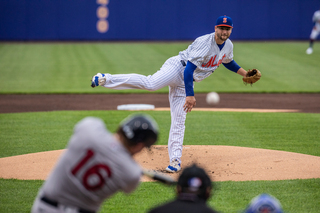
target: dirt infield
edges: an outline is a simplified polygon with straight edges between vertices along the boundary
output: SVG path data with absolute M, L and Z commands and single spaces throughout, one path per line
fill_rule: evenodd
M 162 94 L 148 93 L 146 94 L 98 94 L 92 95 L 88 94 L 84 95 L 58 95 L 54 94 L 50 95 L 0 95 L 0 113 L 27 112 L 45 111 L 66 110 L 116 110 L 118 105 L 125 104 L 150 104 L 155 105 L 156 108 L 163 107 L 169 107 L 168 94 Z M 221 100 L 219 104 L 212 106 L 208 105 L 205 101 L 206 94 L 196 94 L 197 104 L 195 109 L 201 108 L 224 109 L 228 108 L 233 109 L 278 109 L 297 110 L 298 112 L 315 113 L 320 113 L 320 94 L 241 94 L 221 93 L 220 98 Z
M 210 176 L 216 181 L 220 181 L 231 180 L 235 181 L 254 180 L 270 180 L 291 179 L 320 178 L 320 157 L 280 151 L 239 147 L 223 146 L 184 146 L 182 161 L 184 167 L 196 162 L 206 169 Z M 66 110 L 116 110 L 118 105 L 125 104 L 150 104 L 155 105 L 156 110 L 168 110 L 169 106 L 168 98 L 168 94 L 127 94 L 63 95 L 0 95 L 0 113 L 9 113 Z M 320 94 L 220 94 L 221 103 L 213 106 L 206 104 L 205 99 L 205 94 L 196 94 L 197 105 L 193 110 L 230 111 L 278 112 L 287 112 L 320 113 Z M 2 158 L 0 160 L 0 166 L 1 168 L 0 177 L 5 178 L 32 179 L 45 179 L 63 150 L 54 151 Z M 145 168 L 162 172 L 169 162 L 167 150 L 167 146 L 156 146 L 150 151 L 144 151 L 135 156 L 136 160 Z M 172 177 L 177 177 L 177 174 L 173 174 Z M 13 172 L 11 168 L 15 168 Z M 145 181 L 149 179 L 142 179 Z
M 227 146 L 183 146 L 182 165 L 185 167 L 195 163 L 206 169 L 206 170 L 213 181 L 227 181 L 270 180 L 299 179 L 320 178 L 320 157 L 288 152 L 262 149 Z M 47 176 L 64 150 L 54 150 L 56 151 L 43 152 L 3 158 L 0 158 L 0 169 L 6 172 L 0 172 L 0 178 L 35 179 L 45 180 Z M 145 149 L 140 153 L 135 156 L 136 161 L 144 168 L 159 172 L 164 172 L 165 167 L 169 164 L 167 146 L 155 145 L 150 151 Z M 165 173 L 176 179 L 179 174 L 171 174 Z M 143 177 L 142 181 L 151 181 L 147 177 Z

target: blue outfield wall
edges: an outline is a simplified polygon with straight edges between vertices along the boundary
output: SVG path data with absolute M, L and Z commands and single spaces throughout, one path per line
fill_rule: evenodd
M 214 0 L 0 0 L 0 40 L 21 40 L 25 41 L 32 40 L 192 40 L 201 35 L 213 32 L 216 18 L 221 15 L 228 15 L 234 20 L 232 39 L 245 40 L 279 40 L 288 39 L 301 40 L 308 39 L 313 25 L 312 20 L 313 13 L 320 8 L 320 0 L 226 0 L 222 1 Z

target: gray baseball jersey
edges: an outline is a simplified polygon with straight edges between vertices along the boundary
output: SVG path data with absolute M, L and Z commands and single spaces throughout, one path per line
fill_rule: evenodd
M 39 199 L 44 196 L 65 206 L 71 206 L 93 211 L 97 211 L 105 199 L 119 190 L 129 193 L 135 189 L 139 184 L 141 173 L 141 167 L 135 162 L 130 154 L 127 150 L 106 128 L 103 121 L 97 118 L 91 117 L 87 117 L 81 121 L 75 126 L 73 134 L 64 153 L 38 193 L 37 204 L 34 205 L 33 212 L 40 212 L 39 208 Z
M 198 82 L 211 75 L 221 63 L 230 63 L 233 59 L 233 43 L 228 39 L 225 43 L 224 47 L 220 50 L 214 38 L 215 33 L 211 33 L 198 38 L 185 50 L 180 52 L 179 55 L 169 58 L 155 74 L 147 76 L 136 74 L 106 74 L 106 82 L 104 87 L 118 90 L 125 89 L 141 89 L 150 91 L 154 91 L 169 85 L 169 98 L 171 114 L 171 125 L 168 142 L 168 149 L 170 161 L 176 159 L 181 162 L 183 143 L 185 128 L 186 113 L 183 109 L 186 97 L 184 81 L 184 73 L 185 67 L 184 65 L 188 60 L 197 66 L 197 67 L 193 75 L 194 80 Z

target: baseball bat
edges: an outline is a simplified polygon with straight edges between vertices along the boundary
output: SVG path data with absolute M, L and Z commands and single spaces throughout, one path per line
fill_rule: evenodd
M 158 181 L 167 185 L 174 185 L 178 183 L 170 177 L 155 172 L 149 171 L 145 169 L 143 169 L 142 172 L 142 174 L 148 177 L 149 177 L 154 180 Z

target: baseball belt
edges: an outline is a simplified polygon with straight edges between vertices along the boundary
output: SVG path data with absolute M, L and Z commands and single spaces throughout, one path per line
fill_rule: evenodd
M 44 196 L 42 198 L 41 196 L 41 201 L 42 201 L 54 207 L 58 207 L 59 205 L 60 204 L 56 201 L 50 199 Z M 96 213 L 93 211 L 91 211 L 79 208 L 78 211 L 80 213 Z

